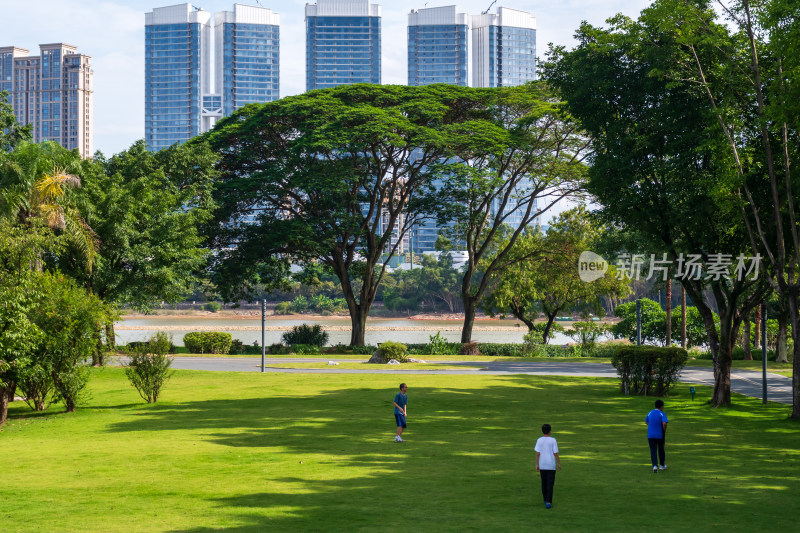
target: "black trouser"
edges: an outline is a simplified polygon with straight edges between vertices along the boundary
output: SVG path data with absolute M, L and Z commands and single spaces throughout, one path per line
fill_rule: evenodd
M 554 470 L 540 470 L 541 481 L 542 487 L 542 491 L 544 502 L 552 503 L 553 493 L 556 471 Z
M 665 438 L 648 438 L 648 442 L 650 447 L 651 461 L 653 466 L 658 466 L 659 464 L 664 467 L 665 463 Z M 661 461 L 657 463 L 657 457 Z

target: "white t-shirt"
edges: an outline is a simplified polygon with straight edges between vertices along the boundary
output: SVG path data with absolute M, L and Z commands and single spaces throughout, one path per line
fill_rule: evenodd
M 537 441 L 535 447 L 535 451 L 539 453 L 539 470 L 556 470 L 556 462 L 554 454 L 559 452 L 557 443 L 555 438 L 547 436 L 542 436 Z

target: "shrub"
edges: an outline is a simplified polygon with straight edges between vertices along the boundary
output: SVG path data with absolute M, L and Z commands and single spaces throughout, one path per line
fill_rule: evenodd
M 280 343 L 275 343 L 270 346 L 266 351 L 271 355 L 287 355 L 293 352 L 291 348 Z
M 611 359 L 613 356 L 617 347 L 631 345 L 627 342 L 621 341 L 607 341 L 605 342 L 596 343 L 589 349 L 584 351 L 584 356 L 588 357 L 607 358 Z
M 321 354 L 320 346 L 309 344 L 293 344 L 291 347 L 291 353 L 299 355 L 317 355 Z
M 215 313 L 221 310 L 222 306 L 220 302 L 213 301 L 207 303 L 203 306 L 204 310 Z
M 362 355 L 370 355 L 377 351 L 378 347 L 374 345 L 365 345 L 363 346 L 352 346 L 352 350 L 353 354 Z
M 124 371 L 129 380 L 143 399 L 150 403 L 156 403 L 165 382 L 171 375 L 170 369 L 173 359 L 167 355 L 171 342 L 165 333 L 159 332 L 151 338 L 149 342 L 140 344 L 128 349 L 129 361 L 124 367 Z
M 274 309 L 274 313 L 277 315 L 287 315 L 292 314 L 292 302 L 279 302 Z
M 438 330 L 435 335 L 429 336 L 429 342 L 425 347 L 425 352 L 421 353 L 432 355 L 456 355 L 460 352 L 461 344 L 459 343 L 451 343 L 441 336 L 440 332 Z
M 190 332 L 185 335 L 183 339 L 185 345 L 190 353 L 213 354 L 229 354 L 232 343 L 232 334 L 223 332 Z
M 390 341 L 379 344 L 378 350 L 384 363 L 392 359 L 394 359 L 400 362 L 407 362 L 407 347 L 405 344 Z
M 573 330 L 566 332 L 575 341 L 580 343 L 583 349 L 591 350 L 595 345 L 597 341 L 607 330 L 606 326 L 593 322 L 573 322 Z
M 500 343 L 481 343 L 479 347 L 480 353 L 487 356 L 512 357 L 524 357 L 527 355 L 522 344 Z
M 549 357 L 553 358 L 560 357 L 584 357 L 583 349 L 581 345 L 551 345 L 541 344 L 532 347 L 527 353 L 535 357 Z
M 666 396 L 671 386 L 677 379 L 679 373 L 688 359 L 688 353 L 681 348 L 671 347 L 635 346 L 617 346 L 612 359 L 612 363 L 616 369 L 621 379 L 621 390 L 625 395 L 636 394 L 647 395 L 654 392 L 657 396 Z
M 324 331 L 321 325 L 317 324 L 312 326 L 305 324 L 294 326 L 291 330 L 284 333 L 282 339 L 284 343 L 292 346 L 297 344 L 312 345 L 320 347 L 325 345 L 328 341 L 329 337 L 328 333 Z
M 295 312 L 300 313 L 308 310 L 309 304 L 308 300 L 302 295 L 298 295 L 291 303 L 291 310 Z

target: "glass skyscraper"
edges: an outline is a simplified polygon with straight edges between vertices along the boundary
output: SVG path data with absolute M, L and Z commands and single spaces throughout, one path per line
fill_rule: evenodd
M 232 12 L 220 12 L 215 15 L 216 67 L 216 90 L 221 96 L 223 116 L 227 116 L 247 104 L 273 101 L 279 98 L 279 47 L 280 35 L 278 14 L 266 9 L 236 4 Z
M 473 87 L 505 87 L 521 85 L 536 78 L 536 19 L 531 13 L 500 7 L 495 15 L 489 13 L 473 16 L 472 40 L 473 52 Z
M 408 85 L 415 86 L 442 83 L 464 86 L 468 86 L 468 52 L 469 14 L 457 13 L 456 5 L 443 7 L 414 10 L 408 15 Z
M 51 140 L 70 150 L 77 149 L 82 157 L 90 157 L 92 153 L 92 140 L 93 74 L 89 56 L 77 53 L 77 47 L 62 43 L 40 44 L 40 56 L 29 56 L 29 50 L 16 47 L 0 47 L 0 91 L 8 91 L 10 104 L 19 123 L 32 125 L 33 142 Z
M 306 4 L 306 90 L 334 87 L 345 84 L 360 83 L 381 84 L 381 5 L 370 4 L 368 0 L 320 0 L 315 4 Z
M 218 12 L 213 18 L 215 42 L 212 49 L 212 14 L 188 4 L 179 5 L 157 8 L 146 14 L 145 33 L 145 139 L 150 150 L 159 150 L 187 140 L 210 129 L 216 120 L 231 113 L 246 104 L 276 100 L 279 94 L 279 15 L 265 8 L 235 4 L 233 11 Z M 215 86 L 212 87 L 212 50 L 214 50 Z
M 145 140 L 150 150 L 159 150 L 184 141 L 209 129 L 211 118 L 202 116 L 204 96 L 210 94 L 210 60 L 211 14 L 187 3 L 173 6 L 157 8 L 146 14 L 145 35 Z

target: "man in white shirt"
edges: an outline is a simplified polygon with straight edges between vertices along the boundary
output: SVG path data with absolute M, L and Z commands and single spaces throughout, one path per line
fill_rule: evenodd
M 550 424 L 544 424 L 542 427 L 543 436 L 538 439 L 535 446 L 536 456 L 536 470 L 540 472 L 542 487 L 542 492 L 546 509 L 550 509 L 552 505 L 553 490 L 554 486 L 556 469 L 561 470 L 561 466 L 556 439 L 550 436 L 551 428 Z

